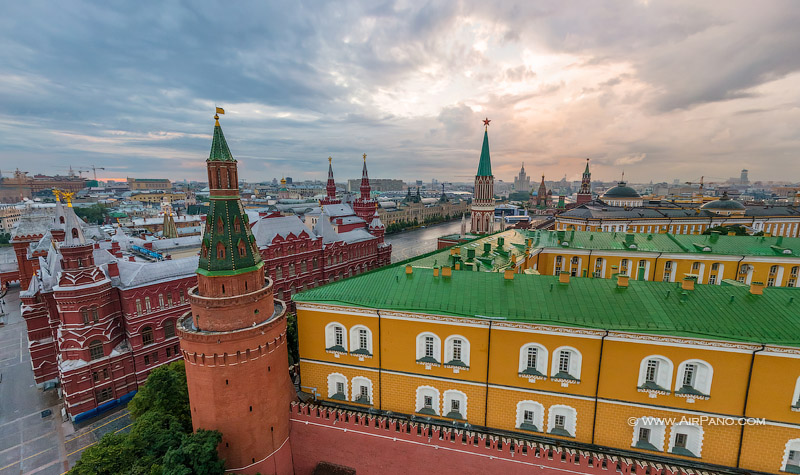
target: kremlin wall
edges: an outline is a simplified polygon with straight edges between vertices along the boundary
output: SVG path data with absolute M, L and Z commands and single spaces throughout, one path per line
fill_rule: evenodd
M 471 233 L 478 238 L 389 266 L 392 247 L 383 242 L 384 226 L 371 199 L 365 157 L 360 197 L 351 208 L 336 198 L 332 164 L 318 220 L 310 229 L 297 217 L 263 216 L 252 223 L 239 198 L 238 169 L 217 117 L 207 167 L 211 202 L 203 227 L 199 256 L 146 263 L 127 252 L 133 241 L 120 233 L 111 237 L 79 220 L 68 201 L 49 213 L 23 215 L 13 240 L 24 290 L 21 295 L 37 384 L 59 381 L 68 417 L 77 422 L 130 399 L 152 368 L 182 357 L 185 361 L 193 426 L 223 433 L 218 450 L 228 473 L 267 474 L 356 473 L 566 473 L 664 475 L 711 473 L 800 473 L 800 329 L 794 296 L 800 244 L 788 237 L 676 236 L 666 231 L 604 232 L 598 228 L 549 231 L 495 230 L 487 119 L 472 204 Z M 300 393 L 291 382 L 288 366 L 287 314 L 294 306 L 298 314 Z M 581 210 L 592 205 L 588 164 L 583 178 Z M 616 190 L 620 206 L 636 199 Z M 742 276 L 742 261 L 753 269 Z

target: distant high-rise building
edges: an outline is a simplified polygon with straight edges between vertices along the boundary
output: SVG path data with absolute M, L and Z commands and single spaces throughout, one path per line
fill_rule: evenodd
M 528 177 L 525 171 L 523 161 L 521 169 L 518 175 L 514 181 L 514 187 L 515 191 L 520 192 L 529 192 L 531 189 L 530 177 Z
M 748 171 L 747 169 L 742 169 L 741 172 L 740 180 L 741 184 L 749 184 Z

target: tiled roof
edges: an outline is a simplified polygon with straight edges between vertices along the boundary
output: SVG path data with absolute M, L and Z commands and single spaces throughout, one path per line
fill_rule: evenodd
M 198 257 L 195 256 L 179 259 L 154 262 L 133 262 L 119 259 L 118 264 L 120 275 L 120 287 L 124 288 L 128 288 L 151 284 L 158 282 L 187 277 L 194 275 L 198 266 Z
M 253 235 L 255 236 L 257 245 L 260 247 L 269 246 L 277 235 L 285 238 L 290 234 L 297 236 L 304 232 L 313 239 L 314 235 L 297 216 L 287 216 L 283 217 L 263 218 L 258 220 L 252 228 Z
M 572 278 L 568 284 L 560 284 L 557 277 L 519 274 L 512 280 L 506 280 L 501 273 L 454 271 L 451 277 L 435 277 L 430 269 L 415 268 L 413 274 L 407 275 L 402 262 L 394 265 L 302 292 L 292 297 L 295 302 L 312 302 L 478 318 L 489 318 L 529 323 L 720 340 L 772 344 L 800 347 L 800 301 L 798 292 L 794 289 L 772 287 L 764 289 L 763 295 L 752 295 L 746 287 L 706 285 L 696 285 L 693 291 L 682 291 L 680 284 L 631 280 L 628 288 L 618 288 L 613 279 Z
M 628 208 L 611 206 L 599 201 L 594 201 L 564 212 L 560 216 L 567 218 L 623 219 L 636 218 L 651 218 L 656 219 L 694 217 L 701 217 L 710 218 L 717 215 L 713 212 L 699 208 L 699 203 L 672 203 L 664 201 L 660 203 L 645 207 Z M 800 217 L 800 209 L 790 206 L 745 206 L 745 216 L 756 217 L 772 217 L 795 216 Z

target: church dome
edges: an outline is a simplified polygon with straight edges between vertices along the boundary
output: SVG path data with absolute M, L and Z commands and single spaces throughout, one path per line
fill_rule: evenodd
M 731 199 L 727 194 L 727 192 L 724 192 L 722 197 L 718 200 L 712 201 L 703 205 L 700 209 L 709 210 L 720 210 L 731 211 L 744 210 L 745 206 L 741 203 L 737 201 Z
M 641 198 L 641 196 L 632 188 L 626 185 L 626 182 L 622 181 L 618 183 L 618 185 L 608 190 L 604 193 L 602 197 L 605 198 L 621 199 L 630 198 Z

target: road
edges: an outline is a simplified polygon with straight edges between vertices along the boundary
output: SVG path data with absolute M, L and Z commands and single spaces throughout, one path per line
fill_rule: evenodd
M 385 241 L 392 245 L 392 262 L 398 262 L 425 253 L 433 251 L 437 248 L 437 238 L 444 235 L 459 233 L 461 226 L 461 220 L 457 219 L 449 222 L 438 224 L 386 236 Z

